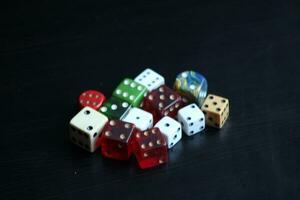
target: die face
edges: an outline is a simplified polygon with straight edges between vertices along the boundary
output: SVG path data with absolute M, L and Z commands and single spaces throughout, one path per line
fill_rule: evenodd
M 151 128 L 153 125 L 153 118 L 152 114 L 141 109 L 137 108 L 132 108 L 123 120 L 123 121 L 128 122 L 133 124 L 139 129 L 143 131 L 144 130 Z
M 139 107 L 147 92 L 147 88 L 144 86 L 138 83 L 133 80 L 127 78 L 125 79 L 124 79 L 114 91 L 113 94 L 114 97 L 122 100 L 127 102 L 134 107 Z
M 202 106 L 202 109 L 205 115 L 207 125 L 210 126 L 217 128 L 222 128 L 226 121 L 229 115 L 229 100 L 226 98 L 211 94 L 209 94 L 205 100 Z
M 80 147 L 88 151 L 93 152 L 92 147 L 93 144 L 89 137 L 89 135 L 84 132 L 81 131 L 77 129 L 72 126 L 71 125 L 69 130 L 70 136 L 70 138 L 72 143 L 79 146 Z M 96 147 L 96 144 L 95 145 Z
M 182 100 L 180 95 L 169 88 L 164 85 L 153 91 L 147 95 L 143 103 L 143 109 L 144 109 L 152 113 L 155 117 L 155 122 L 156 122 L 164 116 L 168 116 L 174 118 L 176 117 L 178 110 L 185 104 Z
M 141 132 L 137 132 L 134 139 L 135 143 L 135 154 L 140 167 L 143 169 L 153 167 L 167 162 L 168 160 L 168 156 L 166 139 L 165 138 L 158 128 L 153 128 L 146 131 Z
M 183 131 L 189 136 L 193 135 L 202 131 L 205 129 L 205 117 L 203 113 L 196 104 L 191 104 L 182 108 L 178 111 L 178 121 L 181 122 Z
M 182 137 L 182 133 L 181 124 L 175 120 L 167 116 L 165 116 L 159 121 L 157 123 L 154 127 L 157 127 L 166 138 L 167 142 L 168 148 L 172 148 L 174 145 L 180 141 Z
M 120 160 L 127 160 L 129 159 L 131 155 L 133 150 L 132 147 L 132 139 L 134 135 L 137 130 L 133 124 L 125 122 L 118 120 L 110 120 L 106 125 L 103 130 L 101 136 L 101 144 L 102 148 L 101 149 L 102 155 L 103 155 L 109 158 Z
M 87 150 L 91 152 L 94 152 L 98 146 L 97 145 L 97 139 L 103 128 L 107 122 L 108 121 L 107 117 L 93 109 L 89 107 L 85 107 L 76 115 L 71 119 L 70 124 L 70 135 L 72 142 Z
M 126 116 L 129 111 L 131 107 L 128 102 L 117 99 L 113 97 L 108 100 L 104 102 L 102 106 L 98 111 L 105 115 L 110 119 L 122 119 Z
M 88 91 L 84 91 L 79 97 L 79 102 L 80 108 L 84 108 L 84 107 L 88 106 L 96 110 L 98 110 L 101 106 L 105 100 L 106 99 L 104 95 L 100 92 L 95 90 L 86 90 Z
M 174 89 L 184 96 L 191 100 L 192 101 L 196 101 L 199 106 L 201 106 L 202 105 L 207 94 L 207 90 L 208 86 L 207 81 L 204 76 L 199 73 L 192 71 L 186 71 L 181 73 L 176 77 L 176 79 L 174 85 Z
M 152 91 L 152 90 L 156 89 L 162 85 L 166 84 L 165 83 L 165 81 L 164 77 L 159 74 L 151 69 L 147 68 L 134 79 L 137 83 L 144 85 L 146 88 L 147 86 L 148 91 Z

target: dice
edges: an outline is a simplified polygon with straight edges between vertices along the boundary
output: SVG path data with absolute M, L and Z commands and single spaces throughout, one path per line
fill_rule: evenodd
M 165 116 L 159 121 L 158 121 L 154 127 L 157 127 L 166 138 L 167 142 L 167 145 L 169 149 L 173 147 L 174 145 L 180 141 L 182 137 L 182 133 L 181 124 L 175 120 L 167 116 Z
M 94 90 L 88 90 L 81 93 L 81 95 L 79 97 L 79 104 L 81 109 L 85 107 L 86 106 L 88 106 L 96 110 L 98 110 L 101 106 L 103 102 L 104 102 L 106 98 L 105 97 L 101 92 Z
M 143 169 L 147 168 L 154 167 L 167 162 L 168 160 L 167 144 L 166 141 L 165 136 L 160 132 L 159 128 L 154 128 L 144 131 L 140 131 L 136 133 L 134 140 L 134 147 L 135 151 L 134 153 L 138 162 L 139 166 Z
M 162 85 L 166 84 L 165 83 L 165 80 L 163 76 L 162 76 L 156 72 L 148 68 L 147 68 L 134 79 L 136 82 L 141 84 L 147 87 L 148 91 L 152 91 L 152 90 L 156 89 Z
M 101 149 L 102 155 L 112 159 L 123 160 L 128 160 L 132 154 L 133 151 L 132 140 L 137 130 L 133 124 L 121 121 L 122 120 L 110 120 L 106 125 L 103 130 L 102 132 L 100 141 L 101 145 Z
M 132 123 L 139 129 L 143 131 L 144 130 L 151 128 L 152 128 L 153 124 L 153 118 L 152 114 L 141 109 L 137 108 L 132 108 L 123 120 L 123 121 L 127 122 Z
M 178 121 L 182 124 L 182 128 L 186 135 L 190 136 L 200 132 L 205 129 L 205 117 L 203 113 L 195 103 L 186 106 L 182 108 L 178 111 Z
M 71 119 L 70 124 L 70 137 L 72 142 L 77 145 L 88 151 L 93 152 L 97 149 L 98 145 L 97 146 L 97 141 L 98 137 L 108 120 L 107 117 L 95 110 L 89 107 L 84 107 L 80 112 Z
M 147 88 L 144 86 L 138 83 L 133 80 L 127 78 L 125 79 L 124 79 L 114 91 L 113 94 L 114 97 L 127 102 L 134 107 L 139 107 L 140 105 L 147 93 Z
M 145 169 L 157 166 L 168 162 L 168 149 L 172 148 L 181 140 L 183 132 L 189 136 L 202 132 L 208 126 L 219 128 L 223 127 L 229 115 L 229 100 L 223 97 L 211 94 L 207 95 L 207 81 L 204 76 L 197 72 L 193 71 L 185 71 L 177 75 L 173 88 L 171 89 L 165 85 L 165 80 L 163 76 L 148 67 L 133 79 L 126 78 L 120 82 L 113 92 L 112 96 L 108 99 L 100 92 L 96 90 L 88 90 L 81 93 L 78 99 L 79 105 L 81 110 L 70 120 L 70 138 L 73 143 L 90 152 L 94 152 L 97 148 L 101 146 L 101 154 L 105 157 L 117 160 L 129 160 L 134 153 L 140 168 Z
M 111 97 L 111 98 L 104 102 L 102 106 L 99 110 L 99 111 L 110 119 L 122 119 L 126 116 L 129 111 L 131 107 L 128 102 Z
M 209 94 L 205 100 L 203 104 L 201 109 L 205 115 L 206 121 L 206 125 L 217 128 L 222 128 L 226 121 L 229 115 L 229 100 L 226 98 L 211 94 Z
M 207 94 L 207 90 L 208 86 L 207 81 L 204 76 L 199 73 L 192 71 L 187 71 L 180 73 L 176 78 L 176 80 L 174 84 L 174 89 L 180 93 L 182 95 L 186 97 L 191 101 L 196 102 L 200 106 L 202 105 L 205 98 Z
M 155 123 L 161 119 L 162 117 L 167 116 L 174 118 L 176 117 L 177 113 L 177 112 L 184 104 L 180 95 L 171 89 L 164 85 L 149 93 L 145 98 L 142 104 L 142 108 L 147 111 L 151 113 L 153 115 Z

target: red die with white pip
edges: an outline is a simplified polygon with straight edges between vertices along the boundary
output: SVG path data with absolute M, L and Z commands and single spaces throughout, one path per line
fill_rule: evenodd
M 86 107 L 87 106 L 92 108 L 96 110 L 100 110 L 99 109 L 105 100 L 106 99 L 104 95 L 100 92 L 95 90 L 88 90 L 81 93 L 81 95 L 79 97 L 79 102 L 80 108 Z
M 167 162 L 168 160 L 167 144 L 165 136 L 160 132 L 159 128 L 154 128 L 144 131 L 140 131 L 135 134 L 134 143 L 134 147 L 135 155 L 139 165 L 142 169 L 154 167 L 162 164 Z
M 162 117 L 167 116 L 171 117 L 172 118 L 176 118 L 178 110 L 185 104 L 183 100 L 179 94 L 171 89 L 165 85 L 163 85 L 149 93 L 145 98 L 142 105 L 142 108 L 147 111 L 151 113 L 152 113 L 154 120 L 155 123 L 159 121 Z
M 133 138 L 136 132 L 138 131 L 133 124 L 121 121 L 122 120 L 110 120 L 106 125 L 102 131 L 102 134 L 100 139 L 99 142 L 101 145 L 101 149 L 102 155 L 107 157 L 110 158 L 120 160 L 125 160 L 129 159 L 132 154 L 133 150 Z

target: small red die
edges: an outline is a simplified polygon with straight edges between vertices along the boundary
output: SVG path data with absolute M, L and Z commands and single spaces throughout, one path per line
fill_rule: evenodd
M 94 90 L 88 90 L 81 93 L 81 95 L 79 97 L 79 102 L 80 108 L 82 108 L 88 106 L 96 110 L 100 110 L 99 109 L 106 98 L 105 97 L 101 92 Z
M 143 109 L 151 113 L 152 113 L 154 119 L 154 123 L 158 122 L 162 117 L 167 116 L 174 118 L 177 116 L 177 113 L 180 108 L 184 106 L 184 104 L 183 100 L 179 94 L 166 86 L 167 85 L 164 85 L 158 88 L 159 89 L 154 90 L 147 95 L 144 100 L 142 106 Z
M 103 156 L 105 156 L 109 158 L 120 160 L 125 160 L 129 159 L 132 154 L 133 150 L 133 145 L 132 141 L 134 134 L 138 131 L 133 124 L 121 121 L 122 120 L 110 120 L 106 125 L 102 131 L 101 137 L 99 142 L 102 146 L 101 151 Z
M 143 169 L 147 168 L 154 167 L 167 162 L 168 160 L 168 154 L 166 141 L 165 137 L 160 131 L 158 128 L 153 128 L 142 132 L 140 131 L 135 134 L 134 143 L 134 147 L 135 155 L 137 159 L 139 166 Z

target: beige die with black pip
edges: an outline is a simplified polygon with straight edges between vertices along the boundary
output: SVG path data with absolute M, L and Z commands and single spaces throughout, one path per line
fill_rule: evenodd
M 212 94 L 208 94 L 201 108 L 205 116 L 206 125 L 217 128 L 222 128 L 226 121 L 229 115 L 229 100 L 226 98 Z

